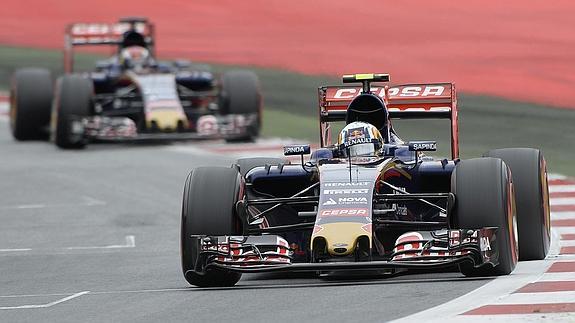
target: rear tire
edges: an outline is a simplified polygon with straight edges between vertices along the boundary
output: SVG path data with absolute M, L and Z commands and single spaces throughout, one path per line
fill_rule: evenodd
M 508 148 L 489 151 L 486 156 L 502 159 L 511 170 L 514 182 L 517 210 L 517 224 L 520 261 L 531 260 L 541 260 L 545 258 L 549 249 L 551 236 L 550 231 L 550 213 L 546 163 L 542 153 L 538 149 L 524 148 Z
M 236 161 L 236 165 L 239 167 L 239 171 L 243 178 L 252 169 L 259 166 L 271 165 L 286 164 L 290 164 L 290 161 L 284 158 L 257 157 L 252 158 L 241 158 Z
M 87 143 L 86 138 L 81 134 L 74 134 L 72 130 L 72 121 L 93 115 L 93 85 L 92 81 L 77 75 L 67 75 L 62 77 L 58 81 L 56 99 L 54 106 L 54 127 L 53 134 L 55 143 L 59 148 L 66 149 L 79 149 L 84 148 Z
M 193 170 L 187 177 L 184 188 L 181 229 L 181 259 L 184 276 L 189 284 L 201 287 L 225 287 L 234 285 L 241 279 L 241 274 L 218 269 L 208 269 L 204 274 L 199 274 L 193 271 L 198 257 L 198 251 L 192 240 L 191 235 L 224 236 L 241 235 L 241 224 L 236 214 L 235 208 L 241 189 L 241 178 L 236 168 L 211 167 L 201 167 Z
M 458 162 L 452 176 L 452 190 L 456 198 L 455 207 L 451 217 L 451 226 L 455 229 L 479 229 L 485 227 L 498 227 L 496 238 L 499 264 L 494 267 L 487 266 L 476 268 L 466 263 L 459 266 L 462 273 L 466 276 L 489 276 L 510 274 L 516 266 L 518 259 L 517 245 L 515 235 L 515 204 L 512 180 L 510 170 L 501 159 L 491 158 L 477 158 Z
M 27 140 L 46 140 L 50 137 L 48 129 L 50 121 L 50 117 L 53 94 L 53 84 L 51 75 L 49 71 L 45 69 L 35 68 L 24 68 L 16 71 L 12 79 L 10 98 L 10 125 L 12 134 L 15 139 L 20 141 Z
M 262 99 L 260 91 L 259 79 L 256 74 L 250 71 L 240 70 L 226 72 L 222 77 L 222 82 L 220 98 L 220 110 L 223 115 L 233 114 L 256 115 L 256 120 L 255 124 L 248 128 L 247 134 L 245 136 L 226 139 L 229 142 L 252 142 L 259 136 L 262 118 Z

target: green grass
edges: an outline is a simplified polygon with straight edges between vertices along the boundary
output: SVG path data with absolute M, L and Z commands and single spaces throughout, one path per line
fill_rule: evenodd
M 550 171 L 570 175 L 575 175 L 573 164 L 575 152 L 572 148 L 575 141 L 575 110 L 564 110 L 490 97 L 460 94 L 458 100 L 460 112 L 460 144 L 462 158 L 468 158 L 478 156 L 490 149 L 506 147 L 532 147 L 542 149 L 548 161 Z M 289 137 L 314 142 L 318 141 L 317 102 L 317 87 L 324 84 L 339 84 L 337 78 L 326 76 L 312 76 L 271 69 L 247 67 L 255 71 L 261 79 L 265 105 L 263 135 L 271 137 Z M 60 51 L 28 49 L 0 46 L 0 89 L 7 89 L 10 75 L 16 68 L 28 66 L 47 67 L 57 75 L 61 73 L 62 60 Z M 448 121 L 424 120 L 395 122 L 396 128 L 404 139 L 438 139 L 438 144 L 443 154 L 449 149 L 449 125 Z M 80 69 L 90 69 L 95 60 L 104 57 L 99 55 L 82 53 L 77 55 L 76 66 Z M 240 67 L 223 65 L 212 65 L 213 71 L 219 72 Z

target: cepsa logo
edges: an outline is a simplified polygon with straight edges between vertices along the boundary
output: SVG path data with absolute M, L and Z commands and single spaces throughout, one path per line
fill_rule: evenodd
M 388 93 L 390 97 L 417 97 L 440 96 L 445 92 L 445 87 L 438 85 L 436 86 L 417 86 L 395 87 L 389 88 Z M 352 99 L 361 93 L 361 88 L 343 88 L 336 91 L 333 97 L 335 99 Z M 371 90 L 372 93 L 382 98 L 386 97 L 385 96 L 385 88 L 372 87 Z
M 368 209 L 364 208 L 360 208 L 356 209 L 335 209 L 323 210 L 320 215 L 321 217 L 338 216 L 367 216 L 368 214 Z

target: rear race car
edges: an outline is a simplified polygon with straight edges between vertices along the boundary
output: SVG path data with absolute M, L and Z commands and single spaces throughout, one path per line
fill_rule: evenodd
M 285 155 L 302 155 L 301 163 L 293 164 L 288 159 L 268 158 L 239 159 L 232 167 L 200 167 L 191 171 L 184 185 L 181 228 L 181 255 L 183 274 L 189 283 L 196 286 L 231 286 L 237 283 L 243 273 L 311 271 L 324 275 L 340 272 L 396 273 L 412 269 L 429 270 L 457 266 L 465 276 L 490 276 L 511 274 L 519 260 L 543 259 L 548 252 L 550 237 L 549 202 L 545 159 L 539 150 L 526 148 L 499 149 L 487 153 L 485 157 L 461 160 L 458 153 L 457 113 L 455 88 L 451 83 L 399 85 L 394 87 L 372 86 L 371 82 L 388 82 L 387 74 L 359 74 L 344 76 L 344 82 L 360 82 L 362 86 L 333 86 L 320 88 L 320 146 L 305 163 L 303 156 L 310 153 L 309 144 L 284 147 Z M 451 158 L 436 159 L 426 155 L 437 148 L 434 141 L 402 141 L 390 122 L 397 118 L 445 118 L 451 121 Z M 331 143 L 333 121 L 344 121 L 347 125 L 338 137 L 338 143 Z M 372 153 L 366 153 L 366 147 L 373 147 Z
M 52 139 L 60 148 L 83 148 L 88 142 L 107 141 L 178 140 L 223 138 L 229 141 L 252 141 L 258 136 L 261 125 L 262 100 L 258 77 L 251 71 L 237 70 L 218 75 L 213 74 L 208 67 L 184 61 L 169 62 L 156 60 L 154 46 L 154 26 L 143 18 L 125 18 L 114 24 L 72 24 L 67 28 L 64 60 L 65 74 L 54 83 L 49 72 L 43 69 L 28 68 L 19 70 L 13 76 L 11 92 L 11 127 L 14 138 L 20 140 Z M 88 45 L 112 45 L 117 47 L 117 53 L 108 59 L 98 62 L 94 71 L 83 73 L 74 73 L 73 48 Z

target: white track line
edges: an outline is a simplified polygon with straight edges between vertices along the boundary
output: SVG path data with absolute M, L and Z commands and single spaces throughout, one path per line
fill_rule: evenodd
M 135 237 L 136 236 L 130 235 L 125 236 L 125 244 L 121 245 L 96 246 L 78 246 L 74 247 L 58 248 L 57 250 L 86 250 L 109 249 L 136 248 Z M 34 249 L 28 248 L 17 248 L 13 249 L 0 249 L 0 252 L 7 252 L 5 253 L 14 252 L 22 252 L 31 251 Z M 36 250 L 49 250 L 51 249 L 46 249 L 42 248 Z
M 85 207 L 98 206 L 102 206 L 108 204 L 104 201 L 102 201 L 92 197 L 86 196 L 81 196 L 82 201 L 79 203 L 70 203 L 48 204 L 34 204 L 14 205 L 0 206 L 0 209 L 7 210 L 19 210 L 36 209 L 51 208 L 74 207 Z
M 108 249 L 129 248 L 133 248 L 136 246 L 135 241 L 135 236 L 131 235 L 125 237 L 125 243 L 124 245 L 120 245 L 98 246 L 88 246 L 76 247 L 72 247 L 64 248 L 67 250 L 82 250 L 103 249 Z
M 73 299 L 89 293 L 89 291 L 83 291 L 63 298 L 56 301 L 45 304 L 35 305 L 24 305 L 18 306 L 0 307 L 0 310 L 7 310 L 26 309 L 33 309 L 44 308 L 48 308 L 53 306 Z

